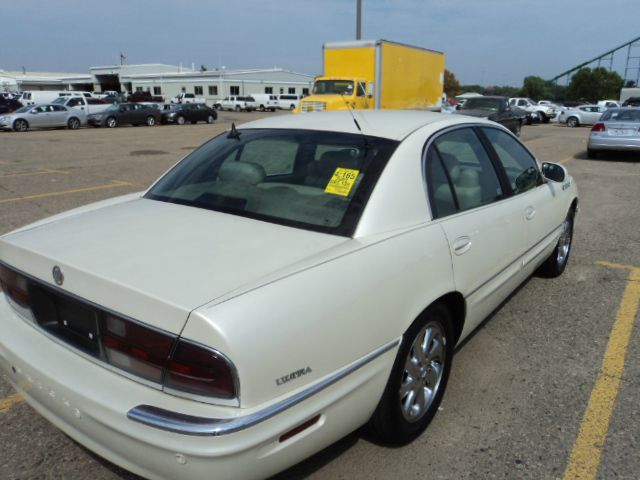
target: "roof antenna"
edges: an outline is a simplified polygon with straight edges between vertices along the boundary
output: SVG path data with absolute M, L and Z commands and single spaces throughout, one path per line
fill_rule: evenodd
M 235 124 L 233 121 L 231 129 L 227 136 L 228 139 L 235 139 L 239 141 L 240 141 L 240 138 L 241 132 L 239 132 L 236 128 Z
M 363 132 L 354 114 L 352 107 L 347 100 L 344 95 L 344 93 L 339 94 L 345 103 L 350 114 L 358 130 L 362 136 L 364 145 L 364 153 L 363 157 L 365 157 L 367 154 L 370 146 L 366 136 Z

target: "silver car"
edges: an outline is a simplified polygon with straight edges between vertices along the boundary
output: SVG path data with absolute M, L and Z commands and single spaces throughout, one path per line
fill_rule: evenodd
M 23 107 L 10 114 L 0 116 L 0 128 L 6 130 L 14 130 L 19 132 L 23 132 L 31 128 L 41 128 L 64 127 L 71 129 L 77 129 L 82 125 L 86 125 L 86 114 L 82 111 L 55 104 L 43 104 Z
M 588 142 L 587 151 L 589 158 L 595 158 L 598 152 L 604 150 L 623 150 L 640 152 L 640 107 L 630 107 L 625 108 L 616 108 L 608 109 L 602 116 L 599 122 L 594 125 L 591 130 Z
M 605 108 L 598 105 L 582 105 L 574 108 L 566 108 L 561 111 L 557 121 L 560 123 L 566 123 L 567 126 L 572 127 L 577 127 L 581 125 L 593 125 L 598 121 L 605 110 Z

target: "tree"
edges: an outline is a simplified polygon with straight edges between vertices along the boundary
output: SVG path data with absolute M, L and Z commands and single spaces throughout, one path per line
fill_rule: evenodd
M 621 88 L 623 87 L 624 81 L 618 73 L 609 71 L 603 67 L 598 67 L 592 70 L 587 67 L 579 70 L 572 78 L 567 91 L 569 99 L 574 100 L 587 100 L 596 101 L 600 99 L 614 98 L 618 98 Z
M 637 87 L 636 81 L 632 80 L 627 80 L 624 85 L 624 88 L 633 88 Z
M 524 77 L 524 81 L 522 84 L 522 88 L 520 91 L 520 96 L 523 97 L 532 98 L 535 100 L 540 100 L 549 96 L 547 93 L 548 91 L 546 83 L 542 78 L 531 75 L 527 76 L 529 77 Z
M 462 93 L 459 82 L 451 71 L 445 69 L 444 76 L 444 93 L 450 98 L 454 97 Z

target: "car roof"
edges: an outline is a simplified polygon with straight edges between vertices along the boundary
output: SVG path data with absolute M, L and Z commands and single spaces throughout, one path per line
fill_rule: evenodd
M 250 128 L 297 129 L 314 130 L 353 133 L 360 133 L 353 119 L 358 122 L 363 134 L 396 140 L 402 140 L 421 127 L 431 125 L 441 128 L 451 125 L 466 123 L 494 123 L 482 119 L 460 115 L 453 116 L 449 114 L 414 110 L 355 110 L 351 112 L 345 110 L 337 111 L 289 114 L 277 116 L 250 122 L 239 126 L 244 129 Z

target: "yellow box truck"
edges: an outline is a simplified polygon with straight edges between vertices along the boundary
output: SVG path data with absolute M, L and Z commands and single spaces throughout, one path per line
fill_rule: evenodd
M 364 41 L 335 42 L 323 44 L 323 76 L 315 78 L 312 94 L 301 101 L 297 109 L 298 112 L 353 109 L 439 109 L 442 101 L 445 60 L 443 53 L 418 47 L 382 40 L 368 40 Z

